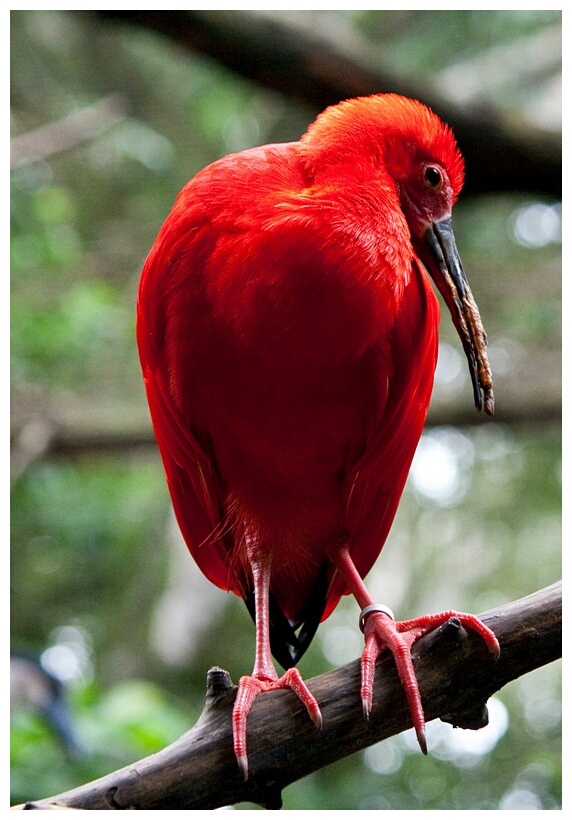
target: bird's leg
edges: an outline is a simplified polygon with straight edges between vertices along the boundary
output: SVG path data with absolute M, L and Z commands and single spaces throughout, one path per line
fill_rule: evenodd
M 347 547 L 343 546 L 330 555 L 361 609 L 360 624 L 366 640 L 361 659 L 361 695 L 364 713 L 367 719 L 372 708 L 374 676 L 376 659 L 386 647 L 393 653 L 399 677 L 405 692 L 418 741 L 423 754 L 427 754 L 424 714 L 417 680 L 412 662 L 411 649 L 414 642 L 423 635 L 454 617 L 467 627 L 477 632 L 484 640 L 491 653 L 498 657 L 500 650 L 495 634 L 473 615 L 451 611 L 420 617 L 409 621 L 395 622 L 389 608 L 375 604 L 357 570 Z
M 247 554 L 253 577 L 255 597 L 255 611 L 256 647 L 254 668 L 252 674 L 240 678 L 232 716 L 234 749 L 239 767 L 245 779 L 248 775 L 248 763 L 246 751 L 246 727 L 247 717 L 255 698 L 260 693 L 276 689 L 291 688 L 306 707 L 311 718 L 319 729 L 322 724 L 322 716 L 317 702 L 308 689 L 297 669 L 293 667 L 287 670 L 283 676 L 279 678 L 276 672 L 271 654 L 269 632 L 269 593 L 271 562 L 271 556 L 256 550 L 250 542 L 247 546 Z

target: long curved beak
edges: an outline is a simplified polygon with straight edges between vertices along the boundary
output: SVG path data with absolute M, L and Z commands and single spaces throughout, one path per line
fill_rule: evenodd
M 492 375 L 486 352 L 487 340 L 478 308 L 475 302 L 466 277 L 456 245 L 450 218 L 430 224 L 422 238 L 415 243 L 422 262 L 428 270 L 448 306 L 467 358 L 473 387 L 475 406 L 479 411 L 483 409 L 489 416 L 494 414 L 494 401 Z

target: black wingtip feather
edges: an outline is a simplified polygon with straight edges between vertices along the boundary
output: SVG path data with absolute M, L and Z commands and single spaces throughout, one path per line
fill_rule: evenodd
M 320 569 L 313 587 L 295 625 L 288 620 L 282 611 L 271 591 L 269 600 L 270 620 L 270 641 L 272 654 L 279 664 L 286 670 L 296 665 L 309 646 L 317 630 L 326 605 L 328 584 L 327 573 L 327 567 L 325 563 Z M 255 622 L 255 601 L 254 592 L 252 588 L 247 593 L 245 600 L 246 606 Z

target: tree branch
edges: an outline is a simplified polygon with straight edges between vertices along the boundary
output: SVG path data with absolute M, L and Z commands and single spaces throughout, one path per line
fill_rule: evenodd
M 129 109 L 129 102 L 125 96 L 117 93 L 106 96 L 90 106 L 77 111 L 58 121 L 46 124 L 26 133 L 13 137 L 10 144 L 11 152 L 11 169 L 17 168 L 68 150 L 83 142 L 90 140 L 111 128 L 127 116 Z
M 392 658 L 384 654 L 377 665 L 373 710 L 369 722 L 363 719 L 359 690 L 359 661 L 309 680 L 309 687 L 320 703 L 324 721 L 323 731 L 317 732 L 297 698 L 289 691 L 276 691 L 257 697 L 248 721 L 249 780 L 243 781 L 232 752 L 231 710 L 236 690 L 227 673 L 215 668 L 209 672 L 206 704 L 198 723 L 180 739 L 158 753 L 93 782 L 54 797 L 15 807 L 21 809 L 48 808 L 54 806 L 89 809 L 211 809 L 248 800 L 270 808 L 280 808 L 282 788 L 316 770 L 412 726 L 404 696 Z M 509 681 L 561 657 L 561 583 L 557 583 L 532 595 L 486 613 L 480 617 L 496 634 L 502 649 L 499 660 L 492 659 L 477 636 L 467 633 L 454 619 L 415 643 L 414 660 L 427 720 L 439 717 L 458 726 L 473 728 L 486 725 L 485 702 Z
M 505 122 L 501 113 L 483 101 L 463 106 L 448 98 L 429 75 L 410 77 L 396 72 L 380 54 L 380 48 L 353 29 L 331 32 L 331 26 L 316 32 L 312 31 L 298 18 L 298 25 L 275 12 L 195 10 L 191 11 L 97 11 L 98 18 L 140 26 L 164 36 L 188 49 L 206 54 L 239 75 L 292 97 L 296 97 L 314 106 L 317 112 L 343 99 L 383 92 L 392 92 L 421 99 L 452 126 L 464 154 L 467 166 L 465 193 L 497 192 L 502 190 L 536 192 L 560 198 L 562 169 L 560 136 L 515 121 L 514 116 Z

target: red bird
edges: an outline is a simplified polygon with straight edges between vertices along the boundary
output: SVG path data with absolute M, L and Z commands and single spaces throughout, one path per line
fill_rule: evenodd
M 246 717 L 257 693 L 291 687 L 320 727 L 320 709 L 294 665 L 306 650 L 321 620 L 329 616 L 343 594 L 353 593 L 361 610 L 360 624 L 365 634 L 361 694 L 366 717 L 371 709 L 375 659 L 387 647 L 393 653 L 422 750 L 426 752 L 424 717 L 410 651 L 415 639 L 454 615 L 482 636 L 492 653 L 500 651 L 495 636 L 475 616 L 448 612 L 396 624 L 389 609 L 374 603 L 363 582 L 387 538 L 426 417 L 437 358 L 439 308 L 427 271 L 447 301 L 468 359 L 477 408 L 493 413 L 492 379 L 486 355 L 486 336 L 460 261 L 451 226 L 451 210 L 463 183 L 463 161 L 450 129 L 420 102 L 389 94 L 349 100 L 324 111 L 297 143 L 269 145 L 227 156 L 204 169 L 182 189 L 144 265 L 139 293 L 137 339 L 152 419 L 179 525 L 196 563 L 212 582 L 243 597 L 256 623 L 256 648 L 253 674 L 240 679 L 233 715 L 234 746 L 239 766 L 247 777 Z M 278 677 L 270 654 L 288 671 Z

